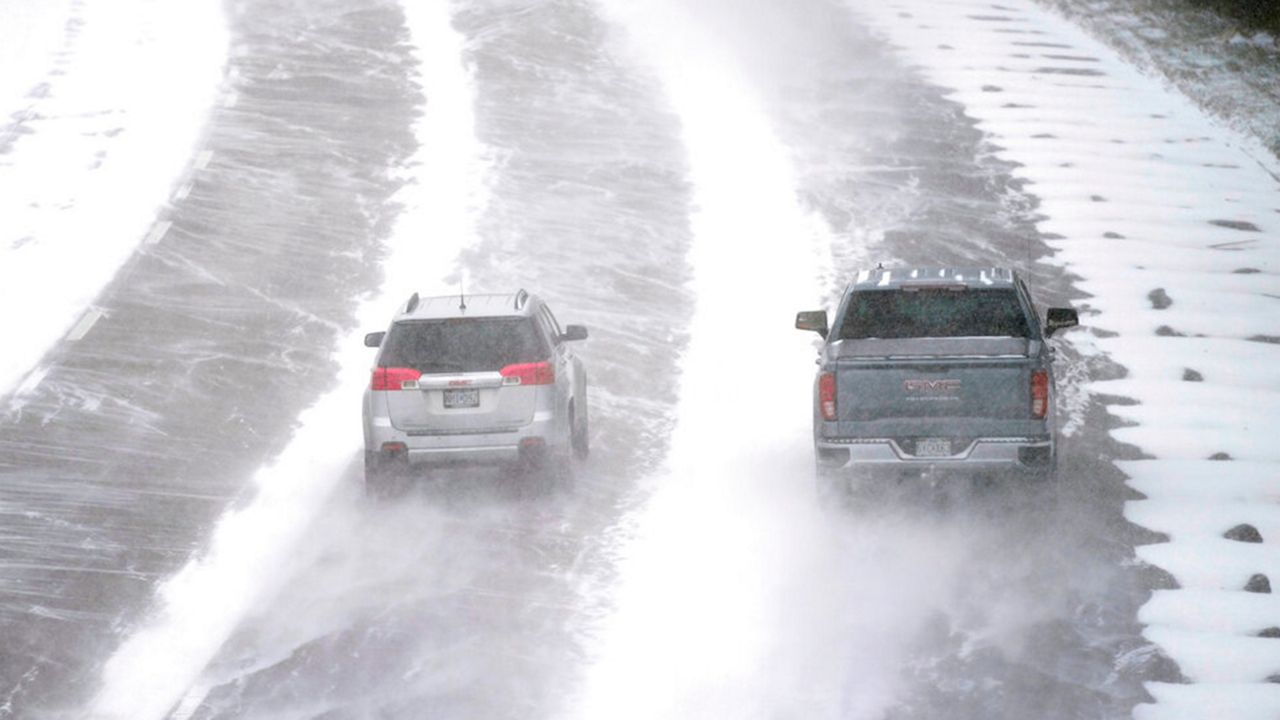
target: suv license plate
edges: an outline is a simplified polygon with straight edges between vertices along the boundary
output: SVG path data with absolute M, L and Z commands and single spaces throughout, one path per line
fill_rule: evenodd
M 916 441 L 916 456 L 921 457 L 948 457 L 952 455 L 951 440 L 946 438 L 927 438 Z
M 479 389 L 448 389 L 443 391 L 443 404 L 446 409 L 475 408 L 480 406 L 480 402 L 479 393 Z

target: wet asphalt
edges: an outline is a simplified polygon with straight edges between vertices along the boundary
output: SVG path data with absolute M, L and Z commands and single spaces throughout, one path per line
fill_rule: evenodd
M 490 203 L 477 245 L 461 259 L 477 290 L 528 287 L 546 296 L 562 321 L 588 324 L 593 454 L 571 490 L 534 494 L 500 473 L 458 473 L 435 477 L 395 505 L 369 504 L 360 495 L 357 467 L 316 524 L 278 596 L 247 618 L 193 691 L 191 717 L 546 717 L 562 714 L 585 661 L 582 627 L 608 609 L 589 602 L 613 582 L 612 532 L 646 498 L 645 476 L 662 463 L 679 389 L 679 361 L 694 300 L 688 292 L 691 196 L 677 119 L 665 110 L 654 78 L 612 53 L 616 39 L 587 1 L 474 0 L 454 5 L 477 87 L 477 136 L 495 151 Z M 215 110 L 206 142 L 213 158 L 160 219 L 173 225 L 159 242 L 142 247 L 97 303 L 106 315 L 84 339 L 51 350 L 46 381 L 4 418 L 0 441 L 0 635 L 0 684 L 12 717 L 70 717 L 94 688 L 102 661 L 146 614 L 155 585 L 200 551 L 221 512 L 247 500 L 247 478 L 287 443 L 299 412 L 335 380 L 330 350 L 352 325 L 355 299 L 378 286 L 380 246 L 396 216 L 397 173 L 416 149 L 410 126 L 426 98 L 414 80 L 405 18 L 390 0 L 253 0 L 232 6 L 234 97 Z M 1152 539 L 1122 519 L 1122 503 L 1131 496 L 1111 461 L 1134 454 L 1106 436 L 1112 421 L 1095 399 L 1066 390 L 1076 421 L 1063 441 L 1061 480 L 1051 488 L 959 487 L 904 489 L 848 513 L 924 513 L 943 525 L 983 527 L 982 541 L 970 547 L 971 582 L 912 639 L 914 660 L 903 671 L 910 690 L 891 718 L 1119 718 L 1145 697 L 1138 682 L 1177 675 L 1139 635 L 1135 609 L 1167 579 L 1134 564 L 1132 547 Z M 1036 201 L 960 107 L 933 88 L 833 1 L 803 0 L 788 28 L 739 26 L 744 58 L 760 80 L 779 135 L 793 150 L 805 204 L 826 219 L 837 235 L 826 293 L 833 298 L 843 276 L 868 263 L 1009 264 L 1030 275 L 1040 303 L 1088 305 L 1035 231 Z M 1059 377 L 1070 384 L 1123 371 L 1063 349 Z M 990 639 L 1001 607 L 1044 606 L 1008 638 Z M 797 492 L 812 492 L 808 467 L 797 469 Z

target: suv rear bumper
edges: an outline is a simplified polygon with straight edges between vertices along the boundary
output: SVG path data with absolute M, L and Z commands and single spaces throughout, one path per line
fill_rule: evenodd
M 1018 470 L 1032 471 L 1050 469 L 1054 459 L 1054 444 L 1049 436 L 1027 437 L 1023 436 L 1007 437 L 974 437 L 954 446 L 952 455 L 936 456 L 919 456 L 906 451 L 906 441 L 894 438 L 821 438 L 814 443 L 819 466 L 825 470 L 872 466 L 884 469 L 925 469 L 930 468 L 983 471 Z
M 385 461 L 407 462 L 412 465 L 497 464 L 511 464 L 544 454 L 551 448 L 567 444 L 567 430 L 558 430 L 555 415 L 535 412 L 534 421 L 522 426 L 462 431 L 433 432 L 424 430 L 408 431 L 396 428 L 387 423 L 373 427 L 365 449 Z

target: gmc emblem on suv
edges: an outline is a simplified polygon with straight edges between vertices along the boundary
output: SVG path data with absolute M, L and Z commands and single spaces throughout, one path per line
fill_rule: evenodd
M 910 393 L 951 394 L 958 393 L 962 386 L 961 380 L 956 379 L 908 379 L 903 382 L 904 389 Z

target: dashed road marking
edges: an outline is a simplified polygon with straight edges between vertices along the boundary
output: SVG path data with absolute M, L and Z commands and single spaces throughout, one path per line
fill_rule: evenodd
M 72 329 L 68 335 L 67 340 L 73 342 L 83 339 L 96 323 L 103 315 L 101 311 L 95 308 L 90 308 L 80 320 Z
M 187 182 L 176 191 L 174 198 L 177 200 L 182 200 L 188 197 L 193 188 L 193 183 Z
M 213 156 L 213 150 L 204 150 L 197 155 L 195 162 L 195 168 L 198 170 L 203 170 L 208 166 Z
M 14 397 L 22 397 L 34 391 L 47 375 L 49 372 L 49 367 L 39 367 L 28 374 L 14 392 Z
M 145 244 L 153 245 L 159 242 L 167 233 L 172 226 L 172 221 L 165 220 L 155 225 L 145 240 Z
M 227 93 L 222 102 L 223 108 L 234 108 L 238 103 L 239 93 L 232 91 Z

